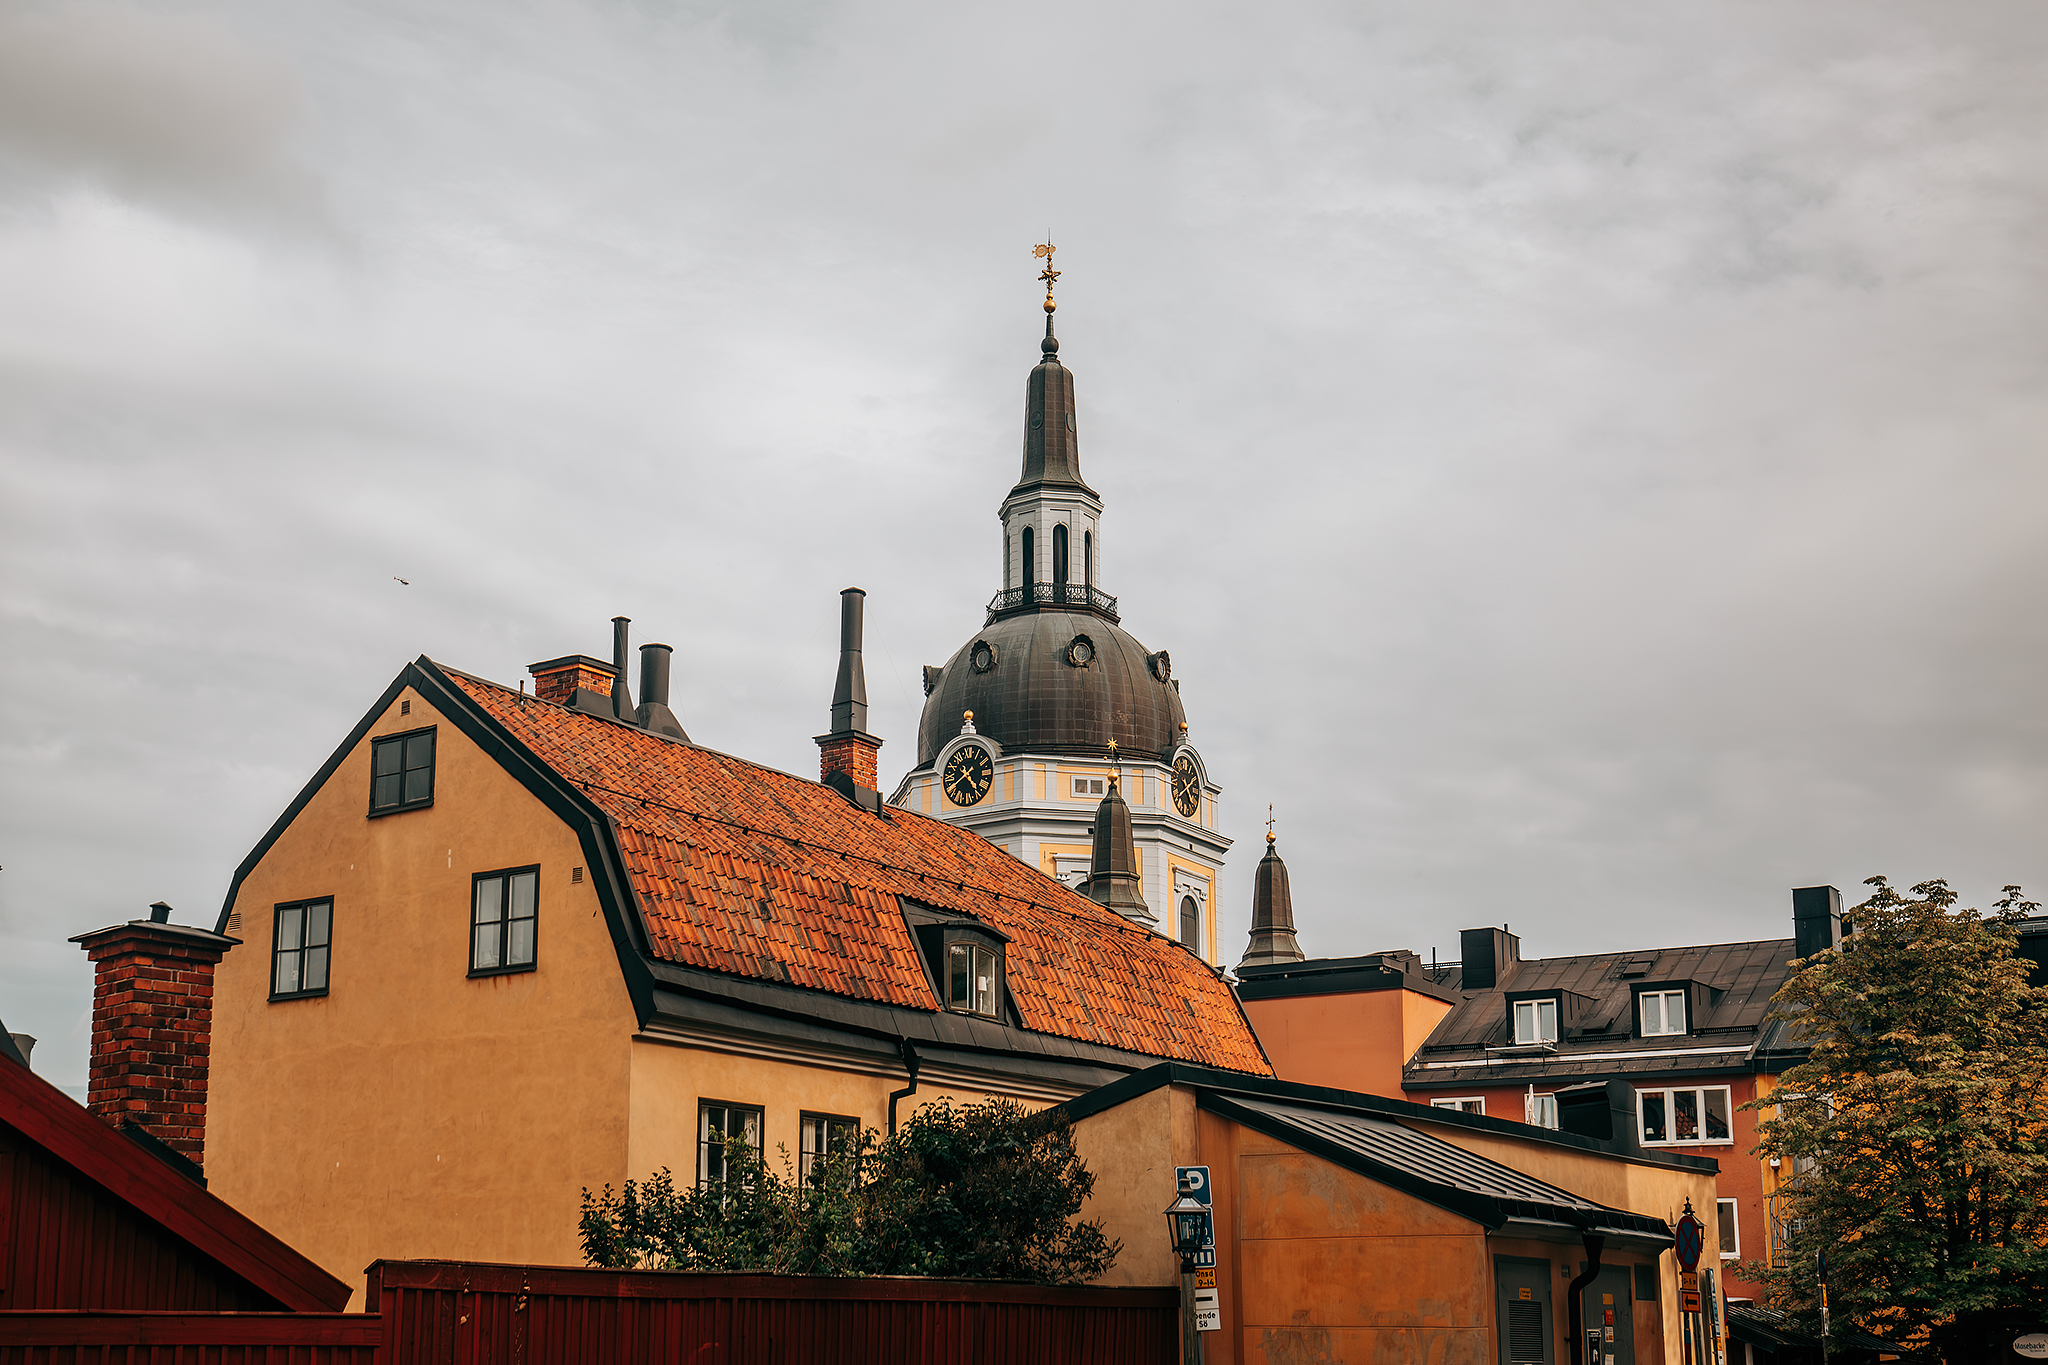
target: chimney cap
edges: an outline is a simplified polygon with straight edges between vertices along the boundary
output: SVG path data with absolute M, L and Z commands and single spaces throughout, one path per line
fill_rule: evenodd
M 151 904 L 151 922 L 158 924 L 167 924 L 173 908 L 164 901 L 158 901 Z
M 241 939 L 227 936 L 193 926 L 172 924 L 151 919 L 139 919 L 113 925 L 72 937 L 68 940 L 89 950 L 123 936 L 151 939 L 166 943 L 177 943 L 195 947 L 211 948 L 222 952 L 241 943 Z

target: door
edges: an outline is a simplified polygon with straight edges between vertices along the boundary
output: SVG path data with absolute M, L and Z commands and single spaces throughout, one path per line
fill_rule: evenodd
M 1499 1340 L 1499 1359 L 1503 1365 L 1553 1365 L 1555 1332 L 1551 1294 L 1552 1265 L 1549 1261 L 1515 1257 L 1495 1257 L 1496 1317 Z
M 1583 1318 L 1589 1347 L 1597 1346 L 1598 1355 L 1588 1354 L 1587 1365 L 1635 1365 L 1633 1334 L 1632 1281 L 1630 1268 L 1625 1266 L 1604 1266 L 1594 1281 L 1583 1292 Z

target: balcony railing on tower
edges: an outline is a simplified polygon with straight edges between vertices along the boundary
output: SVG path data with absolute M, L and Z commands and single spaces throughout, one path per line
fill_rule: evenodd
M 1049 606 L 1085 609 L 1106 617 L 1113 623 L 1118 622 L 1117 598 L 1088 584 L 1039 582 L 1028 586 L 1007 589 L 995 595 L 987 606 L 987 622 L 992 622 L 999 617 L 1024 610 Z

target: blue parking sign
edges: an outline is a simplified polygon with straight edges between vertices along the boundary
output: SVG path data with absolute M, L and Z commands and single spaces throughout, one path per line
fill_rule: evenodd
M 1211 1206 L 1213 1202 L 1209 1167 L 1205 1166 L 1176 1167 L 1176 1189 L 1187 1188 L 1189 1195 L 1204 1206 Z M 1214 1268 L 1216 1264 L 1214 1222 L 1213 1213 L 1205 1215 L 1202 1248 L 1196 1255 L 1194 1264 L 1199 1268 Z

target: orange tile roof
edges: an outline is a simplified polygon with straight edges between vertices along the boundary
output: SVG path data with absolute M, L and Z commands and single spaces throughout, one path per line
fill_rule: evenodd
M 653 955 L 666 961 L 913 1009 L 938 1009 L 897 898 L 968 915 L 1010 936 L 1006 957 L 1008 986 L 1026 1029 L 1142 1054 L 1264 1074 L 1272 1072 L 1229 987 L 1195 956 L 1045 876 L 977 835 L 914 812 L 891 809 L 886 820 L 856 808 L 831 788 L 711 750 L 677 743 L 446 669 L 446 675 L 523 748 L 581 790 L 616 822 Z

